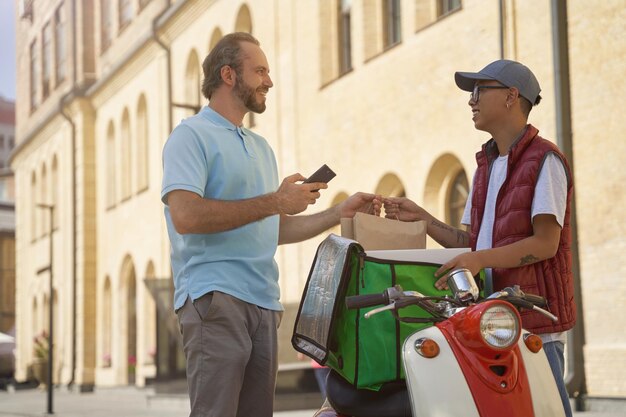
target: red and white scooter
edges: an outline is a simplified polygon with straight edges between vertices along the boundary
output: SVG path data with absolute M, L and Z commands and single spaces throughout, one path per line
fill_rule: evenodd
M 518 308 L 534 309 L 556 321 L 556 317 L 540 307 L 546 304 L 542 297 L 525 294 L 517 287 L 504 289 L 481 300 L 474 278 L 468 270 L 461 269 L 451 272 L 448 281 L 453 297 L 429 297 L 413 291 L 404 291 L 398 286 L 389 288 L 382 294 L 354 296 L 346 298 L 347 308 L 361 308 L 384 305 L 364 313 L 365 318 L 391 310 L 398 318 L 397 310 L 410 305 L 418 305 L 431 314 L 434 325 L 411 334 L 403 343 L 402 356 L 406 377 L 406 387 L 391 389 L 386 393 L 360 392 L 342 380 L 341 376 L 331 373 L 328 382 L 328 401 L 334 410 L 322 408 L 315 416 L 394 417 L 458 417 L 559 417 L 565 415 L 554 379 L 539 337 L 522 329 Z

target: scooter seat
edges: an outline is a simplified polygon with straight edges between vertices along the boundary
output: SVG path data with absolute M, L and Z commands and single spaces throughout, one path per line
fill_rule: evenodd
M 412 417 L 409 398 L 405 381 L 391 382 L 384 384 L 382 388 L 378 391 L 356 388 L 332 369 L 327 378 L 327 396 L 328 400 L 332 406 L 338 413 L 355 417 Z

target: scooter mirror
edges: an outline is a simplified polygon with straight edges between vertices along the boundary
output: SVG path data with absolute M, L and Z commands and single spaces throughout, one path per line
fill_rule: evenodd
M 479 295 L 479 290 L 474 278 L 470 271 L 464 268 L 456 269 L 450 272 L 447 282 L 448 286 L 452 292 L 453 295 L 456 300 L 465 303 L 471 302 L 477 300 Z

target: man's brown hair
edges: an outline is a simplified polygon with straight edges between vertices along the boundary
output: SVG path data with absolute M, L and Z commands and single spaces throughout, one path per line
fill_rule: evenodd
M 215 46 L 210 52 L 203 62 L 202 66 L 204 75 L 202 86 L 202 94 L 209 100 L 212 94 L 223 82 L 221 75 L 221 70 L 225 65 L 230 66 L 240 78 L 242 73 L 241 42 L 250 42 L 260 47 L 260 42 L 250 34 L 245 32 L 236 32 L 224 36 Z

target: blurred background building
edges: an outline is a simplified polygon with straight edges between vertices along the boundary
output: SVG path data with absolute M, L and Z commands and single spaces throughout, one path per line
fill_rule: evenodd
M 4 337 L 4 340 L 0 341 L 0 387 L 2 379 L 12 377 L 14 369 L 14 356 L 13 352 L 15 346 L 13 338 L 15 334 L 15 208 L 14 200 L 15 196 L 13 173 L 8 165 L 8 159 L 14 147 L 15 129 L 15 103 L 0 96 L 0 338 Z
M 54 381 L 87 388 L 144 383 L 184 378 L 184 365 L 172 303 L 169 246 L 160 199 L 161 149 L 174 126 L 206 103 L 200 94 L 201 62 L 222 35 L 236 30 L 254 33 L 268 57 L 274 84 L 265 114 L 248 116 L 244 123 L 268 139 L 276 153 L 282 178 L 297 171 L 306 176 L 325 162 L 338 174 L 311 212 L 331 206 L 357 191 L 409 196 L 441 219 L 458 225 L 475 166 L 474 154 L 489 137 L 473 128 L 467 94 L 456 87 L 453 76 L 456 70 L 476 71 L 499 57 L 522 61 L 534 71 L 542 87 L 543 102 L 531 112 L 530 119 L 544 137 L 570 145 L 576 190 L 581 315 L 580 351 L 577 382 L 572 389 L 596 397 L 626 399 L 626 330 L 619 316 L 626 311 L 626 266 L 618 262 L 626 248 L 625 204 L 626 120 L 620 112 L 626 103 L 624 73 L 626 50 L 626 10 L 623 0 L 568 0 L 567 19 L 555 17 L 557 0 L 322 0 L 316 1 L 266 0 L 17 0 L 17 56 L 16 147 L 9 160 L 16 180 L 16 267 L 17 379 L 26 379 L 35 357 L 33 338 L 47 329 L 52 302 L 55 334 Z M 281 247 L 277 255 L 285 316 L 281 329 L 280 359 L 283 367 L 297 360 L 289 341 L 300 298 L 316 248 L 325 234 L 306 243 Z M 571 135 L 562 131 L 562 117 L 571 122 Z M 52 295 L 48 288 L 51 260 L 54 266 Z M 54 206 L 53 212 L 37 207 L 41 203 Z M 53 258 L 48 255 L 52 238 Z

